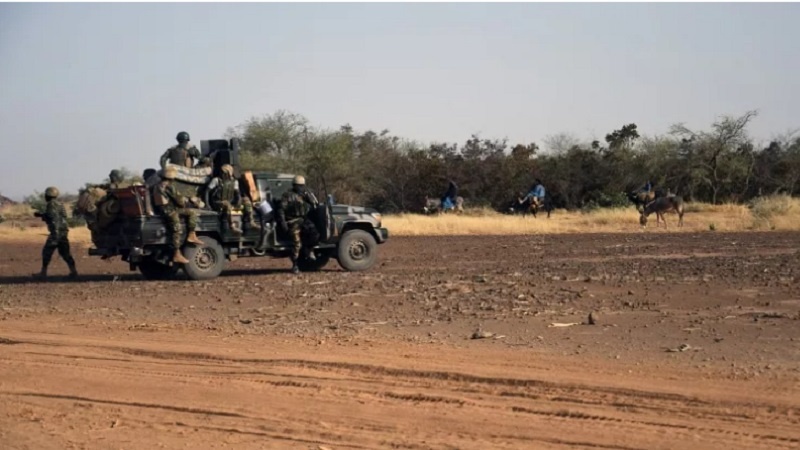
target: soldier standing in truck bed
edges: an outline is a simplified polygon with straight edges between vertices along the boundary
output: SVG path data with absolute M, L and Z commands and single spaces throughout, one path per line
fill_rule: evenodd
M 49 235 L 42 250 L 42 264 L 41 271 L 32 275 L 37 278 L 46 279 L 48 267 L 53 254 L 57 249 L 59 254 L 69 267 L 70 274 L 70 278 L 76 278 L 78 274 L 76 268 L 75 261 L 71 255 L 68 237 L 69 228 L 67 222 L 67 215 L 64 207 L 57 199 L 59 195 L 59 190 L 55 187 L 48 187 L 45 191 L 46 207 L 44 212 L 36 212 L 35 216 L 40 218 L 45 221 L 48 227 Z
M 298 261 L 302 247 L 301 234 L 302 225 L 308 214 L 312 209 L 317 207 L 318 202 L 312 193 L 306 189 L 304 176 L 294 176 L 292 189 L 284 193 L 277 213 L 278 219 L 278 223 L 282 231 L 289 234 L 293 243 L 291 258 L 293 264 L 292 268 L 292 272 L 296 274 L 299 270 Z M 309 249 L 305 249 L 304 256 L 308 259 L 312 261 L 316 259 L 314 253 Z
M 177 134 L 176 139 L 178 141 L 178 145 L 169 148 L 160 158 L 160 164 L 162 168 L 166 168 L 167 163 L 169 163 L 184 167 L 193 167 L 195 161 L 198 161 L 201 155 L 199 150 L 195 146 L 190 144 L 190 137 L 188 132 L 182 131 Z
M 195 233 L 198 218 L 193 210 L 186 208 L 187 199 L 179 193 L 172 183 L 177 174 L 177 170 L 173 167 L 168 167 L 164 172 L 163 178 L 160 183 L 153 187 L 153 201 L 159 214 L 163 216 L 171 233 L 173 250 L 174 248 L 173 262 L 186 265 L 188 261 L 181 252 L 182 240 L 182 230 L 181 217 L 187 217 L 187 232 L 186 242 L 198 245 L 204 244 Z

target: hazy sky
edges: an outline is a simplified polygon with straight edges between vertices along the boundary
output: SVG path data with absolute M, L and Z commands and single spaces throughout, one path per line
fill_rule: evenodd
M 52 184 L 72 193 L 86 181 L 101 181 L 113 167 L 126 166 L 138 171 L 153 166 L 180 130 L 190 131 L 194 142 L 221 136 L 229 126 L 282 109 L 303 114 L 315 125 L 333 128 L 349 123 L 359 130 L 388 128 L 393 134 L 426 142 L 442 141 L 463 143 L 472 133 L 526 143 L 568 130 L 583 139 L 599 138 L 625 123 L 635 122 L 646 135 L 665 133 L 671 123 L 686 122 L 690 127 L 707 128 L 720 114 L 740 114 L 752 108 L 761 110 L 750 131 L 761 140 L 800 125 L 800 4 L 137 4 L 0 4 L 0 193 L 16 199 Z

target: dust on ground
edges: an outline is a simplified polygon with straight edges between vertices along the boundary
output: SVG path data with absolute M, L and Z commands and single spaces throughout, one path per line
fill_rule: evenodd
M 290 276 L 287 261 L 245 257 L 231 264 L 222 277 L 212 281 L 147 282 L 121 262 L 89 258 L 80 243 L 74 249 L 82 279 L 71 282 L 64 263 L 54 257 L 50 282 L 35 282 L 28 276 L 39 268 L 39 245 L 22 242 L 0 243 L 0 439 L 8 449 L 105 448 L 535 448 L 797 448 L 800 444 L 800 296 L 799 233 L 708 233 L 395 238 L 380 248 L 380 265 L 365 273 L 344 273 L 333 261 L 323 272 Z

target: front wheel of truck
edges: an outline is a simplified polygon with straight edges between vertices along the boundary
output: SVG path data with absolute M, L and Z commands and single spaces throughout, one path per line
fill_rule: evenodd
M 342 268 L 349 271 L 362 271 L 371 268 L 377 260 L 377 244 L 375 239 L 369 232 L 359 229 L 353 229 L 344 233 L 339 242 L 337 252 L 337 259 Z

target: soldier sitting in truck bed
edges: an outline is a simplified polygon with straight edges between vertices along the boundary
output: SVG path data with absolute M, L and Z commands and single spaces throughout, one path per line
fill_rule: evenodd
M 193 210 L 185 208 L 187 200 L 179 193 L 171 183 L 176 175 L 176 170 L 169 166 L 164 172 L 164 179 L 157 185 L 153 187 L 153 199 L 157 209 L 157 212 L 163 216 L 171 232 L 172 240 L 172 246 L 174 250 L 172 261 L 176 263 L 185 264 L 189 262 L 181 252 L 182 240 L 182 225 L 180 219 L 183 216 L 187 218 L 187 232 L 186 242 L 197 245 L 203 245 L 203 241 L 199 240 L 195 232 L 197 221 L 197 216 Z
M 253 211 L 252 204 L 249 200 L 245 201 L 246 197 L 242 196 L 239 189 L 239 183 L 234 177 L 234 169 L 230 164 L 226 164 L 221 167 L 221 177 L 214 177 L 206 188 L 206 204 L 221 215 L 223 230 L 239 234 L 247 229 L 257 227 L 253 220 Z M 243 213 L 243 222 L 245 230 L 239 230 L 233 221 L 232 212 L 233 208 L 242 205 Z

